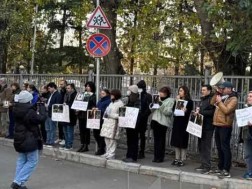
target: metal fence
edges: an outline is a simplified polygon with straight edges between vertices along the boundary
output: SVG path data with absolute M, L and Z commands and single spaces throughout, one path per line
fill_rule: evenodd
M 120 89 L 123 95 L 126 95 L 126 92 L 129 85 L 134 84 L 141 80 L 145 80 L 147 87 L 148 92 L 153 94 L 157 92 L 160 87 L 165 85 L 170 87 L 172 90 L 172 96 L 176 97 L 179 86 L 186 85 L 190 89 L 190 93 L 194 102 L 195 106 L 197 105 L 200 100 L 200 94 L 201 86 L 205 81 L 209 81 L 212 77 L 196 76 L 163 76 L 141 75 L 100 75 L 100 88 L 116 89 Z M 39 87 L 46 84 L 50 82 L 55 82 L 57 85 L 61 79 L 65 79 L 70 83 L 74 83 L 79 91 L 84 91 L 84 85 L 88 80 L 88 75 L 68 75 L 46 74 L 39 74 L 35 75 L 21 74 L 13 75 L 15 74 L 2 74 L 0 77 L 5 77 L 9 83 L 14 82 L 18 82 L 21 84 L 24 82 L 32 83 Z M 238 76 L 225 76 L 224 79 L 232 82 L 235 88 L 239 95 L 239 108 L 241 108 L 244 103 L 245 98 L 247 93 L 252 86 L 252 77 Z M 237 126 L 234 126 L 231 143 L 232 147 L 233 159 L 238 161 L 242 159 L 243 155 L 243 148 L 238 144 L 238 140 L 239 130 Z M 196 137 L 190 136 L 189 141 L 189 145 L 188 150 L 193 153 L 197 153 L 197 144 L 198 142 Z M 152 148 L 152 136 L 150 130 L 147 131 L 149 148 Z M 168 149 L 170 148 L 169 143 L 171 132 L 172 131 L 168 131 L 168 141 L 167 143 Z M 124 143 L 126 137 L 122 136 L 121 142 Z M 216 152 L 216 148 L 214 145 L 213 150 L 214 155 Z M 94 82 L 96 79 L 95 74 L 93 80 Z

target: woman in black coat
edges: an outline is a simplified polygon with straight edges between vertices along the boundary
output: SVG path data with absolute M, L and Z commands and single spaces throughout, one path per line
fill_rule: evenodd
M 13 111 L 15 123 L 14 144 L 15 150 L 19 153 L 16 166 L 16 174 L 13 182 L 11 186 L 12 189 L 26 189 L 25 184 L 28 180 L 32 173 L 35 169 L 37 165 L 39 156 L 39 152 L 42 148 L 42 142 L 40 133 L 39 128 L 39 124 L 46 120 L 46 109 L 44 105 L 39 106 L 39 112 L 38 114 L 34 107 L 31 103 L 33 96 L 27 91 L 21 91 L 18 97 L 18 103 L 14 104 Z
M 184 162 L 186 159 L 186 150 L 188 146 L 189 133 L 186 130 L 191 112 L 193 108 L 193 102 L 191 99 L 188 87 L 184 86 L 180 86 L 179 89 L 178 93 L 177 100 L 179 99 L 183 100 L 188 101 L 187 105 L 186 106 L 183 110 L 185 111 L 185 115 L 183 116 L 178 116 L 174 115 L 174 119 L 172 132 L 171 141 L 171 146 L 175 147 L 175 159 L 172 163 L 172 165 L 183 166 L 184 166 Z
M 89 151 L 88 146 L 90 143 L 90 129 L 87 128 L 87 111 L 79 111 L 78 113 L 77 111 L 79 123 L 80 137 L 81 141 L 81 145 L 77 152 L 84 152 Z M 85 84 L 85 86 L 84 101 L 88 101 L 88 105 L 87 110 L 91 110 L 96 107 L 96 103 L 95 84 L 92 82 L 90 81 Z

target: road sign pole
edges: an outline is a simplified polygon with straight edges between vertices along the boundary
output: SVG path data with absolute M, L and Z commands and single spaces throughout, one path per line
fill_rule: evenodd
M 96 58 L 96 102 L 100 101 L 99 100 L 100 86 L 100 58 L 98 58 L 100 57 Z M 100 0 L 96 0 L 97 8 L 100 4 Z M 99 29 L 97 29 L 97 33 L 99 33 Z

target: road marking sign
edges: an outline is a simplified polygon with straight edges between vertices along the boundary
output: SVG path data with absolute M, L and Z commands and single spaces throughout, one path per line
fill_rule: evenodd
M 111 48 L 111 44 L 110 40 L 106 35 L 99 33 L 98 33 L 90 36 L 87 41 L 86 47 L 88 51 L 92 56 L 97 57 L 101 57 L 105 56 L 109 53 Z
M 91 28 L 106 29 L 112 29 L 111 25 L 108 20 L 105 14 L 100 6 L 97 6 L 97 7 L 90 18 L 87 23 L 87 27 Z

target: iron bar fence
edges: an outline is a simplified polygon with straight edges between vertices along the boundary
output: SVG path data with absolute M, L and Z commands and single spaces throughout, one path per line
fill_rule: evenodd
M 189 88 L 195 107 L 199 103 L 200 99 L 200 93 L 202 84 L 206 81 L 210 81 L 211 76 L 208 77 L 204 76 L 163 76 L 141 75 L 100 75 L 100 88 L 115 89 L 120 89 L 123 95 L 126 95 L 126 92 L 129 85 L 134 84 L 141 80 L 145 80 L 147 87 L 147 91 L 152 94 L 157 93 L 159 88 L 165 85 L 170 87 L 172 90 L 172 97 L 176 97 L 179 86 L 185 85 Z M 8 83 L 17 82 L 21 84 L 25 82 L 33 83 L 38 87 L 46 84 L 50 82 L 54 82 L 58 85 L 60 80 L 64 79 L 71 83 L 75 83 L 77 90 L 82 91 L 84 90 L 84 85 L 88 80 L 88 74 L 81 75 L 77 75 L 49 74 L 37 74 L 33 75 L 25 74 L 0 74 L 0 77 L 6 78 Z M 232 82 L 235 88 L 239 95 L 239 108 L 242 108 L 246 97 L 247 93 L 252 86 L 252 77 L 244 76 L 225 76 L 224 79 Z M 234 124 L 231 142 L 233 157 L 233 159 L 239 161 L 243 159 L 243 149 L 242 145 L 238 144 L 239 135 L 239 131 L 238 127 Z M 188 151 L 192 153 L 197 153 L 198 149 L 197 147 L 198 141 L 196 137 L 190 136 L 189 140 L 189 144 Z M 152 148 L 153 139 L 152 134 L 149 129 L 147 133 L 147 142 L 150 149 Z M 172 148 L 169 144 L 171 134 L 171 130 L 168 131 L 167 149 Z M 123 133 L 120 141 L 122 144 L 126 142 L 125 133 Z M 216 154 L 216 149 L 214 139 L 213 142 L 213 153 Z M 93 76 L 94 83 L 96 79 L 96 75 Z

